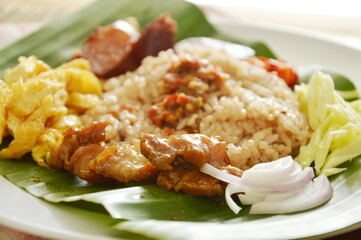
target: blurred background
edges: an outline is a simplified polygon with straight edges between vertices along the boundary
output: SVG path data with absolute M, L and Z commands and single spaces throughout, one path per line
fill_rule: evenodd
M 212 8 L 214 12 L 218 12 L 230 18 L 242 21 L 248 21 L 288 26 L 315 31 L 340 37 L 345 38 L 349 41 L 357 44 L 361 44 L 361 13 L 358 2 L 353 0 L 305 0 L 299 1 L 277 0 L 268 1 L 266 0 L 254 0 L 250 1 L 240 0 L 191 0 L 191 2 L 202 5 L 209 8 Z
M 355 47 L 361 49 L 361 12 L 359 6 L 359 2 L 355 0 L 304 0 L 300 1 L 278 0 L 193 0 L 188 0 L 201 7 L 212 22 L 222 21 L 243 22 L 248 22 L 296 28 L 308 31 L 313 31 L 319 34 L 324 34 L 337 39 L 344 43 Z M 0 0 L 0 48 L 5 47 L 20 38 L 28 34 L 49 22 L 66 14 L 79 10 L 96 0 Z M 13 239 L 34 240 L 38 238 L 5 228 L 0 227 L 0 239 L 5 239 L 9 240 Z M 361 233 L 360 230 L 343 235 L 331 238 L 328 240 L 355 239 L 359 239 Z
M 211 0 L 187 0 L 200 6 L 212 20 L 248 21 L 292 27 L 314 31 L 332 36 L 340 39 L 346 43 L 361 48 L 361 12 L 359 6 L 359 2 L 354 0 L 307 0 L 299 1 L 277 0 Z M 7 45 L 16 39 L 36 29 L 46 23 L 68 13 L 78 10 L 96 0 L 0 0 L 0 48 Z

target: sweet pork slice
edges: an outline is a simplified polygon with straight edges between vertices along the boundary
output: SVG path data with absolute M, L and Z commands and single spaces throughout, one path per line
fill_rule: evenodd
M 101 122 L 90 125 L 81 129 L 71 129 L 66 133 L 62 142 L 58 149 L 53 153 L 51 165 L 62 168 L 72 173 L 89 182 L 101 183 L 115 180 L 119 182 L 137 181 L 155 178 L 158 173 L 158 169 L 151 164 L 139 151 L 136 146 L 122 142 L 121 143 L 109 146 L 104 142 L 105 138 L 105 129 L 108 123 Z
M 220 139 L 215 137 L 211 138 L 201 134 L 191 134 L 173 135 L 168 138 L 160 138 L 155 135 L 148 134 L 143 136 L 140 143 L 141 153 L 155 166 L 161 171 L 157 179 L 158 185 L 167 190 L 173 189 L 176 191 L 182 191 L 193 195 L 212 196 L 223 195 L 226 184 L 221 181 L 201 172 L 199 169 L 206 163 L 210 164 L 215 167 L 230 172 L 239 176 L 243 173 L 241 170 L 229 165 L 229 159 L 226 151 L 225 142 Z

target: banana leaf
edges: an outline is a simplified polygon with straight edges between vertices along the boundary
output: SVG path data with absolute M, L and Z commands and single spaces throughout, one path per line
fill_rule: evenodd
M 140 236 L 158 239 L 268 239 L 302 238 L 327 233 L 359 223 L 361 214 L 360 198 L 361 194 L 360 158 L 354 159 L 348 166 L 347 171 L 332 178 L 332 183 L 335 189 L 335 195 L 329 202 L 319 208 L 294 214 L 278 215 L 248 215 L 249 208 L 245 207 L 238 215 L 234 215 L 226 206 L 223 198 L 207 198 L 191 196 L 180 193 L 168 192 L 149 182 L 106 185 L 90 184 L 64 171 L 57 169 L 47 169 L 38 166 L 27 156 L 18 160 L 8 160 L 0 159 L 0 174 L 21 188 L 38 197 L 60 204 L 68 204 L 75 208 L 81 208 L 92 212 L 109 213 L 111 217 L 120 220 L 112 227 L 119 230 L 123 239 L 136 239 Z M 208 23 L 202 12 L 195 6 L 187 2 L 175 0 L 101 0 L 77 13 L 55 21 L 29 36 L 0 51 L 0 77 L 4 69 L 16 65 L 18 56 L 35 55 L 54 67 L 70 59 L 72 54 L 97 25 L 106 25 L 116 20 L 129 16 L 137 17 L 142 27 L 163 12 L 169 12 L 178 24 L 177 40 L 193 36 L 203 36 L 214 37 L 244 44 L 254 48 L 257 54 L 269 57 L 275 57 L 272 51 L 262 42 L 247 42 L 225 36 Z
M 203 197 L 195 197 L 181 193 L 169 192 L 158 187 L 155 183 L 145 182 L 138 182 L 134 183 L 106 185 L 96 184 L 90 184 L 67 172 L 56 169 L 48 169 L 38 166 L 29 158 L 17 160 L 0 160 L 0 175 L 4 176 L 9 180 L 33 195 L 44 199 L 51 202 L 63 202 L 86 201 L 91 203 L 81 202 L 83 204 L 77 206 L 88 210 L 102 212 L 108 211 L 114 219 L 120 219 L 136 220 L 143 219 L 182 220 L 197 221 L 230 219 L 235 217 L 231 210 L 227 207 L 222 199 L 215 199 Z M 102 204 L 104 208 L 98 207 L 90 203 Z
M 361 168 L 361 158 L 359 157 L 348 164 L 348 170 L 342 174 L 332 177 L 331 180 L 334 190 L 334 195 L 330 201 L 319 207 L 298 213 L 287 214 L 283 215 L 249 215 L 244 210 L 235 218 L 222 221 L 209 221 L 196 224 L 196 223 L 188 221 L 158 221 L 153 219 L 121 222 L 114 226 L 114 228 L 140 234 L 142 233 L 149 237 L 155 237 L 163 239 L 221 239 L 241 239 L 284 239 L 305 238 L 311 236 L 315 236 L 338 230 L 337 225 L 350 226 L 354 228 L 360 227 L 360 218 L 355 216 L 361 216 L 361 207 L 360 203 L 361 193 Z

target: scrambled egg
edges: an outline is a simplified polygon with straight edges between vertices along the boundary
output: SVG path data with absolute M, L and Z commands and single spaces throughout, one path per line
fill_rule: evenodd
M 7 85 L 2 81 L 0 81 L 0 145 L 2 141 L 2 136 L 6 135 L 6 106 L 9 94 L 10 94 L 10 90 Z
M 4 74 L 4 80 L 0 82 L 0 144 L 3 137 L 9 134 L 14 138 L 8 147 L 0 150 L 0 158 L 12 159 L 21 157 L 26 153 L 31 152 L 33 158 L 39 165 L 46 166 L 50 164 L 51 153 L 59 146 L 63 138 L 63 134 L 70 128 L 79 127 L 82 125 L 78 115 L 88 109 L 96 106 L 100 101 L 99 96 L 102 92 L 101 84 L 98 78 L 94 74 L 89 71 L 90 66 L 87 60 L 81 59 L 77 59 L 62 65 L 58 68 L 52 69 L 46 64 L 32 56 L 27 58 L 23 57 L 19 57 L 19 64 L 13 68 L 6 70 Z

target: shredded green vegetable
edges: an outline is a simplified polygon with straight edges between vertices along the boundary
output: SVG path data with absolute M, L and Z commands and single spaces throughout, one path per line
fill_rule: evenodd
M 308 118 L 312 131 L 310 142 L 305 146 L 301 147 L 300 152 L 295 160 L 299 162 L 303 168 L 307 167 L 314 163 L 315 170 L 317 175 L 324 174 L 328 176 L 344 171 L 347 168 L 336 168 L 341 164 L 361 154 L 361 101 L 346 102 L 340 94 L 335 90 L 334 83 L 330 75 L 317 71 L 311 77 L 309 84 L 302 84 L 295 87 L 295 91 L 299 99 L 301 110 L 305 112 Z

